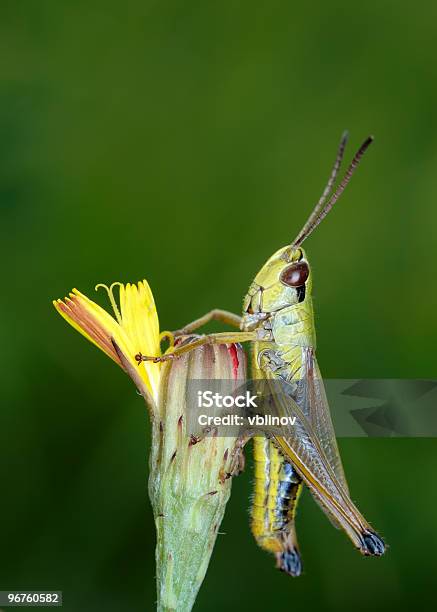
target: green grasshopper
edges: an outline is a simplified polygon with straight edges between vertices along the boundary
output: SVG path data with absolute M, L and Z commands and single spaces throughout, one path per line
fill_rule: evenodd
M 312 299 L 312 275 L 307 256 L 301 245 L 327 215 L 343 192 L 373 138 L 369 136 L 356 153 L 343 178 L 332 194 L 348 139 L 346 132 L 342 137 L 331 175 L 320 199 L 300 232 L 292 243 L 278 250 L 265 264 L 254 279 L 244 300 L 242 317 L 223 310 L 213 310 L 176 332 L 175 336 L 190 334 L 211 320 L 218 320 L 240 328 L 239 332 L 214 333 L 200 337 L 160 357 L 136 355 L 138 363 L 149 360 L 156 362 L 168 360 L 206 344 L 251 342 L 253 378 L 262 378 L 273 387 L 277 382 L 291 383 L 296 380 L 302 383 L 298 398 L 286 393 L 274 396 L 278 415 L 293 415 L 297 417 L 295 424 L 281 434 L 271 434 L 271 443 L 292 466 L 297 476 L 294 483 L 298 488 L 301 479 L 309 488 L 317 502 L 335 525 L 343 529 L 358 550 L 365 555 L 381 556 L 385 550 L 384 542 L 373 530 L 351 500 L 341 461 L 324 389 L 315 354 L 316 345 Z M 287 542 L 294 539 L 293 508 L 289 508 L 291 518 L 288 526 L 283 527 L 282 546 L 272 549 L 258 529 L 257 541 L 264 547 L 276 553 L 279 566 L 293 575 L 299 574 L 300 562 L 296 547 L 287 548 Z M 255 439 L 255 452 L 267 462 L 266 450 L 257 449 L 256 445 L 263 444 L 262 438 Z M 298 491 L 289 504 L 294 506 Z

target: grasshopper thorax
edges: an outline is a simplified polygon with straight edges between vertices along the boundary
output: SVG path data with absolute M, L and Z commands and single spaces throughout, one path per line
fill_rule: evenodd
M 311 270 L 304 250 L 300 247 L 287 246 L 280 249 L 268 260 L 258 273 L 249 289 L 243 303 L 244 315 L 244 324 L 245 328 L 251 328 L 281 309 L 303 302 L 311 296 Z

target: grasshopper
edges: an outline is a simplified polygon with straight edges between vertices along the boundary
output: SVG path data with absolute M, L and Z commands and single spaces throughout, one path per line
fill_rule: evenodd
M 257 274 L 244 300 L 242 317 L 226 311 L 215 309 L 176 332 L 175 336 L 190 334 L 211 320 L 217 320 L 238 327 L 240 331 L 216 333 L 202 336 L 160 357 L 136 355 L 138 363 L 149 360 L 156 362 L 173 359 L 186 352 L 206 344 L 251 342 L 252 378 L 261 378 L 273 386 L 279 382 L 290 383 L 297 380 L 302 384 L 298 398 L 285 393 L 276 397 L 276 409 L 279 415 L 297 415 L 296 425 L 279 434 L 271 434 L 271 443 L 280 453 L 278 462 L 285 460 L 290 463 L 297 477 L 293 483 L 299 489 L 301 480 L 308 486 L 315 499 L 334 524 L 343 529 L 357 549 L 364 555 L 381 556 L 385 550 L 385 544 L 369 525 L 351 500 L 339 453 L 328 405 L 315 353 L 316 346 L 312 296 L 312 272 L 302 244 L 326 216 L 343 192 L 373 138 L 369 136 L 358 150 L 338 186 L 334 189 L 347 141 L 347 133 L 343 133 L 334 165 L 327 184 L 311 215 L 293 242 L 274 253 Z M 280 528 L 282 544 L 271 545 L 272 540 L 264 536 L 271 531 L 271 525 L 265 525 L 265 534 L 253 515 L 252 529 L 260 545 L 276 553 L 279 566 L 293 575 L 300 573 L 300 562 L 294 536 L 293 510 L 298 490 L 289 502 L 290 520 Z M 255 438 L 255 453 L 266 467 L 271 451 L 260 438 Z

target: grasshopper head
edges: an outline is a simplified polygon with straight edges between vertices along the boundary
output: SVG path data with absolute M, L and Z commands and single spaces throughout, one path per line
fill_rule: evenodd
M 255 278 L 244 301 L 244 310 L 247 316 L 258 320 L 263 318 L 267 315 L 288 306 L 302 302 L 311 294 L 311 271 L 305 252 L 301 247 L 287 246 L 277 251 L 263 266 Z
M 265 320 L 270 314 L 283 308 L 302 302 L 311 295 L 311 271 L 305 253 L 301 246 L 330 211 L 346 187 L 358 165 L 363 155 L 373 140 L 372 136 L 368 137 L 357 151 L 344 176 L 333 193 L 332 192 L 342 160 L 348 136 L 346 131 L 342 136 L 333 168 L 327 184 L 318 202 L 304 225 L 292 244 L 277 251 L 266 263 L 255 278 L 244 301 L 244 327 L 248 329 L 256 327 L 261 320 Z

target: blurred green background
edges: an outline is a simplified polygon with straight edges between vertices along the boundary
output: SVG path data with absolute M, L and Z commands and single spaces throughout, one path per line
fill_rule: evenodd
M 436 303 L 437 140 L 434 120 L 437 106 L 437 5 L 433 2 L 291 2 L 111 1 L 3 1 L 0 26 L 1 66 L 0 146 L 1 260 L 3 264 L 0 441 L 1 530 L 0 589 L 63 589 L 66 611 L 137 611 L 154 609 L 154 530 L 146 490 L 149 425 L 141 399 L 126 376 L 60 319 L 49 302 L 75 286 L 94 299 L 96 282 L 150 280 L 163 328 L 176 328 L 215 306 L 238 311 L 246 288 L 268 255 L 294 238 L 324 187 L 342 129 L 350 128 L 349 158 L 369 132 L 377 138 L 339 205 L 305 245 L 312 261 L 320 364 L 326 377 L 435 377 Z M 197 610 L 332 609 L 368 608 L 382 610 L 410 608 L 435 591 L 437 532 L 435 523 L 437 451 L 435 439 L 349 439 L 339 441 L 354 500 L 391 546 L 383 559 L 363 559 L 324 517 L 308 494 L 304 496 L 297 521 L 306 574 L 296 581 L 274 570 L 274 560 L 257 548 L 249 532 L 248 508 L 253 476 L 251 461 L 234 488 L 210 568 L 198 599 Z

